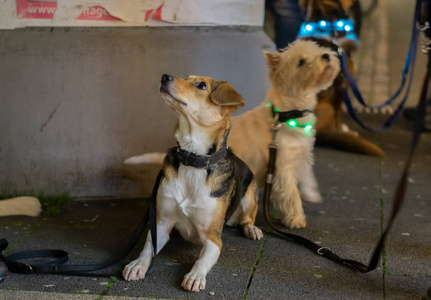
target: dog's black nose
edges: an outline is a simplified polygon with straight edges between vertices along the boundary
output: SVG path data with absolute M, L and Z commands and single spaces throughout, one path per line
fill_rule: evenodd
M 172 76 L 167 74 L 163 74 L 161 78 L 161 83 L 163 84 L 169 81 L 173 81 L 173 77 Z
M 329 62 L 330 61 L 330 57 L 329 54 L 326 53 L 322 55 L 322 59 L 323 59 Z

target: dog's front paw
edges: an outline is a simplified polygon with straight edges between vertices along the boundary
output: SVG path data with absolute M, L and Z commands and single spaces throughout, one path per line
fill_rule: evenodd
M 134 281 L 139 280 L 144 278 L 149 266 L 149 264 L 139 259 L 133 261 L 124 268 L 123 272 L 123 276 L 126 281 Z
M 183 281 L 181 285 L 185 290 L 189 291 L 198 292 L 205 289 L 206 279 L 204 275 L 203 275 L 198 272 L 192 270 L 192 271 L 185 275 Z
M 257 240 L 255 239 L 259 240 L 263 237 L 263 233 L 262 233 L 261 229 L 253 225 L 247 224 L 243 229 L 245 236 L 250 239 Z
M 302 192 L 302 196 L 303 200 L 314 203 L 321 203 L 323 202 L 322 197 L 319 192 L 315 190 L 310 189 L 308 190 L 303 190 Z
M 297 228 L 295 229 L 304 228 L 306 225 L 305 215 L 301 214 L 303 215 L 295 216 L 284 217 L 281 219 L 281 223 L 285 226 L 292 229 Z

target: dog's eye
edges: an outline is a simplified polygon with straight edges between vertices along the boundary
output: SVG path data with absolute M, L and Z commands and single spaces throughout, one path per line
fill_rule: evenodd
M 200 82 L 196 84 L 196 87 L 201 90 L 206 90 L 207 87 L 206 86 L 205 82 Z
M 305 64 L 305 59 L 300 59 L 298 65 L 298 67 L 300 67 Z

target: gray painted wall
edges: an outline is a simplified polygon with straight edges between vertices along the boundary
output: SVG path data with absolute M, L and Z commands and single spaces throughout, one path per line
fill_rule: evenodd
M 266 68 L 261 50 L 274 51 L 273 43 L 266 37 L 261 28 L 192 27 L 160 28 L 41 28 L 0 31 L 0 187 L 9 191 L 29 192 L 43 191 L 48 194 L 69 191 L 73 197 L 136 197 L 150 194 L 158 167 L 125 166 L 121 163 L 127 157 L 145 152 L 162 151 L 174 145 L 173 129 L 176 118 L 157 93 L 161 74 L 166 73 L 185 77 L 191 74 L 209 76 L 219 80 L 228 80 L 246 99 L 246 106 L 242 111 L 253 108 L 263 100 L 268 85 Z

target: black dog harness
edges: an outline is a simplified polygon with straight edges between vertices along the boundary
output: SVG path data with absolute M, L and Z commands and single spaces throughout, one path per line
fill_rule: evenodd
M 220 148 L 220 149 L 213 153 L 208 155 L 199 155 L 180 148 L 180 146 L 176 147 L 174 154 L 175 159 L 185 166 L 190 166 L 197 169 L 204 169 L 209 170 L 219 162 L 223 158 L 229 159 L 228 155 L 233 159 L 234 165 L 234 170 L 233 174 L 235 181 L 235 190 L 228 208 L 225 219 L 226 221 L 230 218 L 244 196 L 253 178 L 253 174 L 245 162 L 244 162 L 239 158 L 230 150 L 225 141 Z

